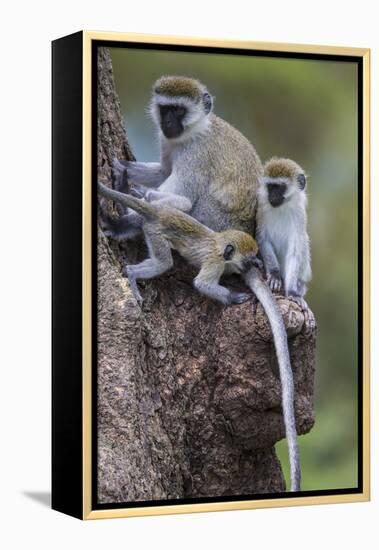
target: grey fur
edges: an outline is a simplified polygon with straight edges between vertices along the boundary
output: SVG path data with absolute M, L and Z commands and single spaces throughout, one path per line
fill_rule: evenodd
M 299 452 L 298 448 L 294 406 L 294 389 L 293 376 L 288 348 L 287 336 L 284 323 L 275 299 L 265 283 L 256 269 L 252 268 L 245 276 L 245 280 L 249 287 L 252 288 L 255 294 L 262 305 L 268 317 L 272 331 L 277 355 L 282 389 L 282 406 L 290 463 L 291 491 L 300 491 L 300 480 L 301 476 L 300 471 Z
M 294 297 L 302 306 L 307 307 L 303 298 L 307 289 L 306 283 L 311 280 L 310 250 L 309 239 L 307 231 L 307 215 L 306 210 L 307 200 L 304 188 L 300 188 L 296 177 L 290 178 L 274 178 L 264 177 L 261 181 L 258 193 L 257 236 L 260 252 L 264 263 L 268 281 L 270 288 L 275 291 L 280 291 L 283 285 L 284 295 Z M 268 200 L 267 186 L 280 180 L 284 190 L 284 202 L 279 207 L 273 207 Z
M 216 231 L 221 231 L 231 227 L 252 233 L 258 180 L 262 169 L 258 155 L 252 145 L 234 128 L 214 114 L 206 115 L 208 119 L 208 126 L 194 138 L 172 144 L 162 135 L 160 136 L 161 154 L 161 163 L 122 162 L 127 170 L 130 182 L 155 188 L 162 193 L 168 194 L 168 204 L 176 208 L 175 195 L 187 198 L 192 204 L 188 214 Z M 163 174 L 169 174 L 162 183 L 161 179 Z M 226 195 L 230 195 L 230 200 L 226 200 Z M 249 185 L 244 184 L 248 181 Z

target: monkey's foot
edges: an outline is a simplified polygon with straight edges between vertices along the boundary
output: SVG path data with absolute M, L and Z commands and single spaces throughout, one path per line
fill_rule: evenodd
M 245 302 L 252 296 L 248 294 L 241 292 L 230 291 L 231 304 L 240 304 Z
M 144 300 L 138 288 L 138 286 L 136 280 L 128 266 L 126 266 L 123 270 L 123 274 L 128 277 L 128 279 L 129 285 L 134 297 L 140 306 L 142 304 Z
M 267 274 L 267 281 L 268 285 L 273 292 L 278 292 L 281 290 L 282 286 L 282 281 L 279 272 L 275 271 L 272 272 Z
M 303 297 L 294 295 L 290 295 L 292 296 L 287 296 L 288 299 L 294 302 L 299 305 L 302 311 L 304 318 L 304 325 L 306 334 L 311 333 L 316 329 L 316 323 L 314 315 L 312 311 Z
M 309 309 L 309 307 L 306 301 L 301 296 L 295 295 L 288 295 L 287 298 L 292 301 L 299 305 L 303 310 L 308 309 Z

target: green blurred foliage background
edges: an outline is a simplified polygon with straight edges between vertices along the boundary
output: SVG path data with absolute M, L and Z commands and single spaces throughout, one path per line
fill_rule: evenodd
M 308 173 L 309 229 L 311 241 L 313 276 L 307 299 L 316 316 L 318 327 L 315 400 L 316 424 L 309 434 L 300 438 L 303 490 L 349 488 L 357 486 L 357 370 L 358 360 L 357 337 L 357 223 L 358 161 L 357 157 L 358 117 L 357 91 L 358 85 L 357 64 L 348 62 L 309 60 L 215 54 L 208 54 L 112 48 L 111 53 L 116 84 L 128 138 L 137 159 L 143 161 L 159 160 L 159 151 L 154 128 L 146 110 L 153 82 L 163 74 L 176 74 L 194 77 L 204 82 L 215 99 L 215 112 L 237 128 L 254 144 L 263 161 L 274 155 L 289 157 L 297 161 Z M 288 464 L 286 444 L 284 440 L 276 446 L 288 481 Z

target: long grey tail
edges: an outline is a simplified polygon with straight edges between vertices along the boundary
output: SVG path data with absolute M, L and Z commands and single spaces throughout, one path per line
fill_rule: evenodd
M 255 294 L 262 305 L 269 320 L 274 340 L 282 388 L 282 407 L 286 433 L 290 465 L 291 491 L 300 491 L 300 462 L 295 419 L 294 402 L 294 389 L 293 374 L 290 361 L 287 336 L 283 319 L 279 308 L 269 288 L 256 268 L 252 268 L 245 276 L 245 280 L 248 285 Z
M 109 199 L 120 203 L 124 205 L 139 213 L 145 217 L 156 218 L 157 214 L 155 208 L 148 203 L 131 195 L 119 192 L 110 188 L 106 186 L 100 182 L 98 182 L 98 190 L 101 195 Z

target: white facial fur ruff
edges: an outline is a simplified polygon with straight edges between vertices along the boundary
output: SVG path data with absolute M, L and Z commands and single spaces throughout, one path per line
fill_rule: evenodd
M 205 115 L 203 104 L 200 99 L 196 104 L 194 100 L 185 96 L 181 96 L 171 97 L 159 94 L 156 94 L 153 98 L 149 108 L 150 115 L 158 128 L 160 129 L 160 119 L 159 106 L 162 105 L 177 105 L 186 107 L 187 112 L 183 120 L 184 132 L 177 138 L 172 138 L 168 141 L 179 143 L 192 138 L 199 134 L 206 132 L 209 126 L 209 113 Z M 166 139 L 162 131 L 160 130 L 160 132 L 162 139 Z

